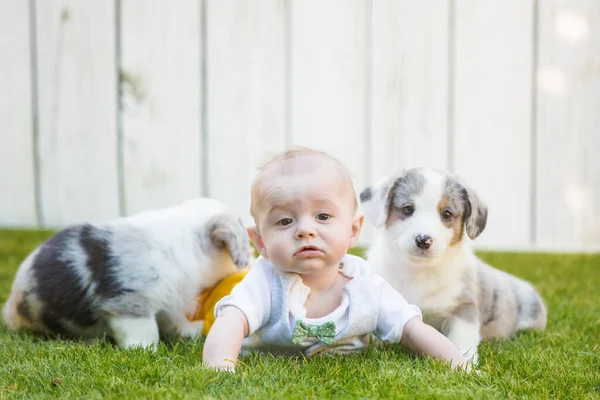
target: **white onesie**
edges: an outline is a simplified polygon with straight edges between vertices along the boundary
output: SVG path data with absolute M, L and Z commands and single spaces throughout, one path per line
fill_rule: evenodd
M 269 260 L 259 257 L 243 280 L 233 289 L 232 293 L 219 301 L 215 307 L 216 318 L 225 306 L 235 306 L 245 314 L 249 327 L 249 333 L 243 344 L 244 350 L 257 349 L 273 352 L 296 353 L 303 352 L 307 357 L 324 351 L 343 352 L 352 352 L 364 350 L 368 344 L 371 332 L 387 343 L 399 343 L 402 337 L 403 328 L 407 321 L 416 316 L 422 318 L 418 306 L 408 304 L 404 297 L 382 278 L 371 271 L 363 258 L 347 254 L 342 260 L 340 272 L 351 279 L 345 285 L 340 306 L 328 315 L 318 318 L 307 318 L 304 306 L 310 290 L 303 282 L 299 274 L 282 272 L 275 269 Z

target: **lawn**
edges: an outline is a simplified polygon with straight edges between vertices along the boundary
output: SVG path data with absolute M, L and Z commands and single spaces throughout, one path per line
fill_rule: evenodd
M 322 357 L 308 360 L 266 355 L 254 355 L 241 358 L 235 375 L 210 371 L 201 366 L 202 339 L 192 340 L 175 339 L 161 344 L 157 353 L 142 350 L 124 351 L 100 340 L 90 344 L 67 340 L 52 340 L 23 333 L 13 334 L 0 324 L 0 398 L 46 397 L 69 398 L 321 398 L 517 398 L 600 398 L 600 254 L 583 255 L 508 253 L 479 253 L 489 263 L 533 282 L 541 293 L 549 309 L 549 322 L 546 332 L 522 332 L 514 338 L 480 345 L 480 375 L 452 372 L 444 365 L 429 359 L 419 359 L 397 346 L 373 347 L 364 355 Z M 18 264 L 36 245 L 49 236 L 49 232 L 0 230 L 0 303 L 5 302 Z

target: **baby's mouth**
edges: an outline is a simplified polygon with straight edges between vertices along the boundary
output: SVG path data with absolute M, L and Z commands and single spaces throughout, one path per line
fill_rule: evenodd
M 304 246 L 298 250 L 294 255 L 296 257 L 311 257 L 316 256 L 321 254 L 322 252 L 318 247 L 314 246 Z

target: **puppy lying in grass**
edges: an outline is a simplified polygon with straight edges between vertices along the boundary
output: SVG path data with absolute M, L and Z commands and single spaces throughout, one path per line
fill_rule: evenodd
M 487 208 L 471 190 L 446 173 L 425 169 L 412 169 L 394 177 L 383 179 L 374 186 L 363 190 L 360 197 L 367 219 L 378 228 L 383 228 L 368 255 L 370 265 L 405 297 L 408 302 L 417 305 L 422 311 L 424 320 L 449 338 L 471 362 L 476 363 L 478 358 L 477 348 L 481 339 L 510 337 L 520 329 L 544 329 L 547 321 L 546 309 L 542 300 L 531 284 L 488 265 L 475 256 L 465 236 L 474 239 L 485 229 L 487 218 Z
M 33 251 L 23 262 L 18 269 L 10 297 L 4 307 L 3 315 L 6 325 L 13 330 L 28 330 L 73 337 L 94 338 L 106 335 L 125 348 L 139 346 L 156 348 L 161 334 L 199 335 L 202 329 L 202 321 L 189 322 L 185 315 L 194 312 L 197 294 L 212 287 L 223 278 L 247 266 L 249 261 L 249 240 L 244 227 L 239 219 L 228 211 L 225 205 L 213 199 L 195 199 L 171 208 L 144 212 L 133 216 L 98 224 L 81 224 L 70 226 L 56 234 Z

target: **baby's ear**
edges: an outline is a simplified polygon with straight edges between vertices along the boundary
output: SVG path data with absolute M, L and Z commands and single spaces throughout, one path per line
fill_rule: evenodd
M 374 185 L 363 189 L 360 195 L 360 201 L 366 217 L 376 228 L 381 228 L 384 224 L 387 218 L 390 206 L 389 195 L 394 179 L 392 178 L 383 178 Z
M 265 258 L 268 258 L 264 244 L 261 236 L 257 226 L 251 226 L 246 229 L 248 230 L 247 231 L 248 235 L 253 243 L 255 248 L 259 253 L 259 254 Z
M 364 220 L 364 215 L 360 214 L 357 214 L 354 218 L 352 226 L 351 238 L 350 243 L 350 248 L 355 247 L 359 239 L 362 228 L 362 227 Z

